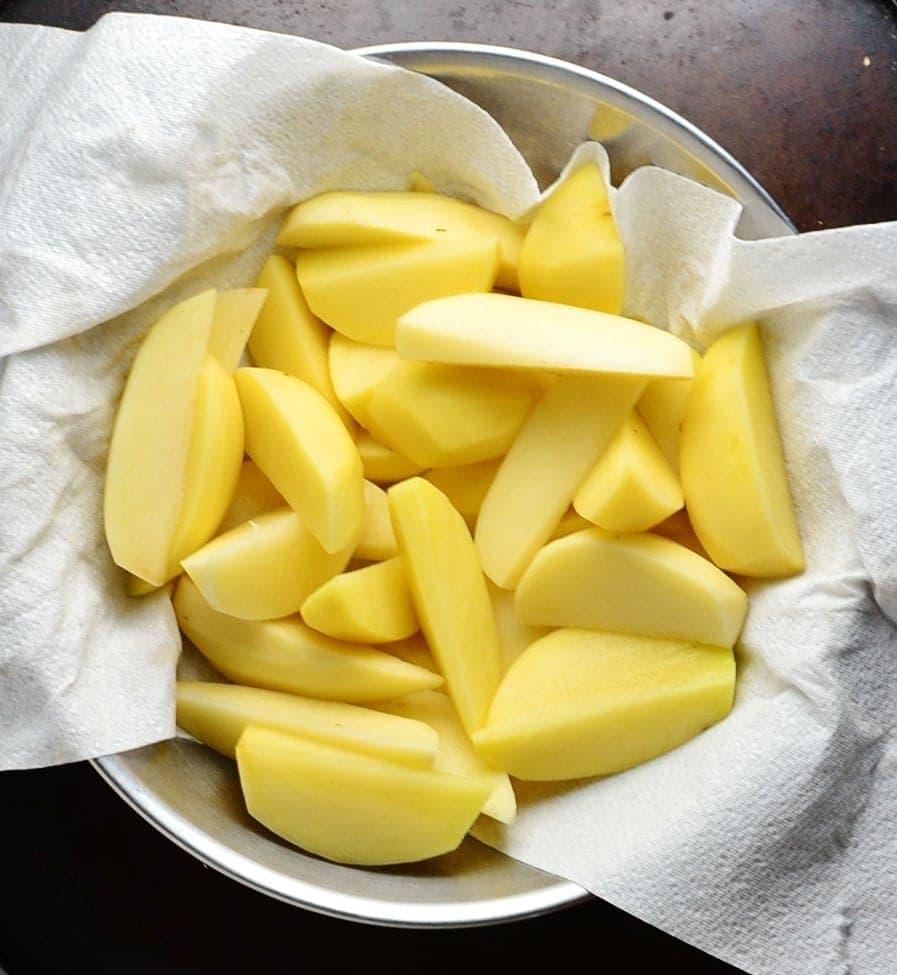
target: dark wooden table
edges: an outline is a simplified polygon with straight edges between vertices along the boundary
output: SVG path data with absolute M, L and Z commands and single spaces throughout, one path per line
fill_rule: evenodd
M 897 219 L 897 6 L 890 0 L 644 0 L 556 0 L 469 0 L 462 2 L 374 0 L 364 3 L 299 0 L 0 0 L 0 20 L 36 22 L 83 29 L 108 10 L 132 10 L 206 18 L 300 34 L 346 47 L 397 40 L 455 40 L 488 42 L 526 48 L 577 62 L 635 86 L 683 114 L 732 152 L 770 191 L 801 230 Z M 440 932 L 399 931 L 349 924 L 291 908 L 250 891 L 204 867 L 161 837 L 115 797 L 86 764 L 0 776 L 0 964 L 12 975 L 125 972 L 140 975 L 264 972 L 273 975 L 311 968 L 317 973 L 343 973 L 363 966 L 374 972 L 592 971 L 605 965 L 611 948 L 627 959 L 627 971 L 649 971 L 657 964 L 698 974 L 736 971 L 598 901 L 539 919 L 487 929 Z

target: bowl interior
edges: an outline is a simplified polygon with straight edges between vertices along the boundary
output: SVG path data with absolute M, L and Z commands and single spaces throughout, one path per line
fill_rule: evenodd
M 177 740 L 96 760 L 95 767 L 118 793 L 164 834 L 209 865 L 254 888 L 294 904 L 336 916 L 381 924 L 430 927 L 486 924 L 534 915 L 574 903 L 588 896 L 580 887 L 520 864 L 468 838 L 456 853 L 418 865 L 385 869 L 353 869 L 306 855 L 269 834 L 245 813 L 233 764 L 210 750 L 189 741 Z M 576 66 L 527 53 L 477 45 L 399 44 L 365 49 L 360 52 L 431 75 L 475 101 L 496 118 L 530 163 L 541 185 L 552 182 L 574 148 L 589 136 L 603 140 L 610 154 L 615 182 L 643 164 L 654 163 L 729 193 L 745 206 L 738 233 L 748 239 L 794 232 L 785 215 L 737 162 L 694 127 L 634 90 Z

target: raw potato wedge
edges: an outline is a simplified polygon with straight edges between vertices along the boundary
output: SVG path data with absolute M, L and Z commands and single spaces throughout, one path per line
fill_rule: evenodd
M 329 325 L 349 338 L 372 345 L 391 346 L 395 343 L 396 322 L 400 315 L 422 302 L 442 296 L 472 291 L 488 291 L 493 285 L 498 267 L 499 247 L 493 238 L 430 241 L 415 243 L 363 246 L 304 251 L 299 254 L 296 267 L 300 285 L 312 310 Z
M 386 492 L 371 481 L 364 480 L 365 513 L 361 533 L 353 555 L 357 559 L 379 561 L 397 556 L 398 549 L 390 517 Z
M 239 365 L 254 325 L 268 292 L 263 288 L 242 288 L 222 291 L 217 296 L 211 332 L 207 351 L 216 358 L 228 372 L 234 372 Z
M 486 575 L 499 586 L 513 589 L 539 548 L 549 539 L 567 510 L 580 484 L 628 414 L 644 388 L 645 379 L 634 377 L 566 377 L 562 377 L 533 409 L 503 461 L 482 504 L 475 531 L 476 549 Z
M 527 374 L 498 370 L 475 369 L 422 362 L 402 361 L 374 389 L 366 406 L 371 433 L 379 440 L 423 467 L 438 467 L 468 464 L 499 456 L 507 450 L 544 387 Z
M 408 638 L 418 631 L 419 626 L 402 561 L 397 557 L 333 577 L 312 593 L 302 605 L 302 616 L 307 625 L 334 638 L 365 643 L 388 643 Z
M 309 852 L 337 862 L 361 865 L 382 865 L 422 860 L 454 850 L 461 842 L 492 791 L 492 780 L 450 775 L 433 770 L 417 769 L 252 725 L 242 735 L 235 751 L 243 793 L 249 813 L 273 832 Z
M 613 534 L 594 528 L 553 541 L 539 551 L 522 578 L 516 592 L 516 605 L 521 621 L 535 625 L 588 628 L 669 637 L 731 648 L 739 634 L 747 611 L 747 595 L 716 566 L 676 542 L 652 534 Z
M 191 580 L 182 577 L 176 588 L 173 602 L 179 626 L 211 664 L 226 677 L 238 683 L 312 697 L 354 703 L 377 700 L 441 686 L 443 681 L 439 675 L 408 663 L 391 654 L 373 648 L 331 639 L 308 627 L 295 617 L 284 620 L 245 621 L 217 612 L 207 603 Z
M 439 668 L 430 650 L 425 637 L 420 632 L 404 640 L 389 644 L 382 645 L 380 648 L 407 662 L 430 671 L 435 674 L 439 674 Z
M 297 281 L 294 265 L 285 257 L 275 254 L 268 258 L 258 278 L 257 287 L 267 289 L 267 295 L 249 339 L 249 351 L 255 366 L 279 370 L 306 382 L 321 394 L 334 408 L 342 421 L 351 431 L 354 427 L 353 421 L 335 394 L 331 380 L 328 361 L 328 346 L 330 331 L 310 310 Z
M 196 410 L 190 442 L 181 511 L 173 539 L 166 579 L 173 578 L 181 573 L 181 561 L 202 546 L 214 534 L 230 505 L 236 489 L 244 450 L 244 427 L 241 409 L 233 378 L 217 358 L 207 354 L 201 370 Z
M 161 585 L 166 579 L 172 543 L 180 515 L 200 381 L 214 315 L 216 291 L 210 290 L 185 300 L 167 311 L 147 333 L 134 359 L 115 421 L 108 454 L 104 496 L 104 523 L 107 542 L 114 562 L 151 585 Z
M 606 183 L 597 165 L 589 162 L 567 176 L 540 206 L 527 232 L 520 252 L 519 267 L 520 292 L 525 296 L 619 315 L 623 304 L 625 268 L 623 245 L 612 212 Z
M 525 780 L 554 780 L 613 774 L 649 760 L 679 746 L 729 714 L 733 701 L 736 671 L 732 649 L 675 640 L 574 629 L 556 630 L 532 645 L 509 670 L 495 696 L 486 727 L 473 735 L 477 752 L 488 761 Z
M 308 384 L 291 376 L 270 369 L 242 368 L 234 374 L 245 418 L 247 452 L 301 518 L 325 550 L 332 553 L 354 545 L 360 533 L 364 514 L 363 467 L 354 443 L 329 402 Z
M 686 510 L 682 509 L 652 528 L 652 533 L 668 538 L 690 549 L 707 560 L 712 561 L 695 533 Z
M 337 332 L 333 332 L 329 344 L 329 367 L 334 388 L 339 399 L 352 416 L 365 428 L 369 427 L 367 404 L 373 390 L 400 360 L 394 349 L 360 343 L 346 337 Z
M 689 514 L 697 535 L 715 563 L 728 571 L 755 577 L 782 577 L 803 571 L 804 560 L 766 368 L 759 325 L 750 322 L 723 335 L 706 351 L 693 385 L 682 424 L 681 453 L 681 477 Z
M 551 371 L 656 377 L 692 377 L 692 349 L 673 334 L 639 321 L 592 310 L 497 293 L 483 294 L 469 293 L 427 301 L 406 312 L 398 321 L 396 340 L 397 353 L 404 358 L 466 365 L 545 369 Z
M 383 484 L 390 484 L 418 474 L 425 470 L 424 466 L 418 464 L 375 439 L 366 431 L 360 431 L 356 441 L 356 447 L 363 465 L 364 477 L 373 482 Z
M 474 524 L 484 499 L 501 463 L 501 458 L 493 458 L 485 461 L 453 467 L 436 468 L 428 472 L 425 477 L 446 495 L 470 526 Z
M 276 489 L 251 459 L 246 458 L 242 463 L 232 501 L 219 526 L 218 533 L 222 534 L 258 516 L 282 507 L 286 507 L 286 502 Z
M 638 403 L 638 410 L 677 476 L 679 472 L 679 446 L 682 422 L 693 381 L 686 378 L 678 379 L 660 378 L 649 382 Z M 702 360 L 699 353 L 690 349 L 695 374 Z
M 516 798 L 508 775 L 488 765 L 476 752 L 459 719 L 450 699 L 442 692 L 424 691 L 379 703 L 373 706 L 389 715 L 400 716 L 427 724 L 438 733 L 438 747 L 433 765 L 434 770 L 462 776 L 490 779 L 494 782 L 493 791 L 482 807 L 482 813 L 504 823 L 512 822 L 516 816 Z
M 571 506 L 561 518 L 551 534 L 551 540 L 563 537 L 572 533 L 593 527 L 593 523 L 584 518 Z
M 354 549 L 354 540 L 339 552 L 327 553 L 291 508 L 280 508 L 251 519 L 208 543 L 183 561 L 183 567 L 208 602 L 218 611 L 242 619 L 275 619 L 297 612 L 309 594 L 346 567 Z
M 576 492 L 572 502 L 576 511 L 591 522 L 609 531 L 634 532 L 646 531 L 683 507 L 684 497 L 678 478 L 638 412 L 632 411 Z
M 487 579 L 487 585 L 499 638 L 502 673 L 506 673 L 515 660 L 533 643 L 550 631 L 546 627 L 528 625 L 520 620 L 515 605 L 515 596 L 512 591 L 500 588 Z
M 462 517 L 439 490 L 423 478 L 414 478 L 393 486 L 388 493 L 391 514 L 401 556 L 404 563 L 418 618 L 464 727 L 469 734 L 485 722 L 487 711 L 500 677 L 500 651 L 495 623 L 485 581 L 469 531 Z
M 496 281 L 496 286 L 509 290 L 517 290 L 517 262 L 524 234 L 524 228 L 503 216 L 462 201 L 432 192 L 432 184 L 418 173 L 413 173 L 411 192 L 329 192 L 300 203 L 288 213 L 278 238 L 280 246 L 321 247 L 406 243 L 415 241 L 464 239 L 497 240 L 500 247 L 500 261 Z
M 394 718 L 379 711 L 339 702 L 317 700 L 276 691 L 231 684 L 180 680 L 177 684 L 177 719 L 179 726 L 202 742 L 230 758 L 234 758 L 236 744 L 245 728 L 251 724 L 299 735 L 324 744 L 345 748 L 414 767 L 428 768 L 433 765 L 439 741 L 439 735 L 429 724 L 408 716 Z

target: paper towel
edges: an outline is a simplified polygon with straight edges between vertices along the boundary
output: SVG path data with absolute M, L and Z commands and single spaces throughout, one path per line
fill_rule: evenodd
M 478 110 L 429 81 L 307 42 L 219 25 L 112 15 L 85 35 L 18 26 L 0 30 L 0 355 L 10 355 L 0 385 L 0 756 L 4 768 L 66 761 L 155 741 L 173 733 L 171 687 L 179 643 L 163 596 L 128 602 L 107 557 L 98 517 L 105 449 L 118 390 L 139 337 L 164 306 L 203 287 L 251 283 L 284 205 L 329 187 L 400 188 L 417 168 L 441 187 L 515 216 L 537 201 L 534 179 L 500 130 Z M 626 180 L 613 201 L 628 256 L 628 312 L 702 342 L 736 320 L 761 314 L 808 559 L 808 572 L 784 583 L 752 585 L 735 709 L 728 719 L 666 757 L 605 781 L 521 787 L 521 816 L 511 828 L 489 827 L 487 839 L 525 861 L 580 883 L 615 904 L 754 973 L 891 973 L 897 957 L 897 637 L 897 527 L 897 294 L 894 271 L 897 225 L 853 228 L 773 241 L 743 242 L 733 237 L 739 207 L 724 197 L 668 173 L 644 168 Z

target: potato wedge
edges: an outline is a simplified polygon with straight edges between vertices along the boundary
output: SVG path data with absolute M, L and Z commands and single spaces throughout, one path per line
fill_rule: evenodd
M 240 738 L 236 751 L 240 780 L 249 813 L 276 834 L 310 852 L 337 862 L 364 865 L 381 865 L 422 860 L 451 851 L 460 844 L 493 789 L 491 780 L 470 778 L 406 766 L 264 728 L 249 726 Z
M 675 640 L 575 629 L 556 630 L 532 645 L 509 670 L 495 696 L 487 725 L 473 736 L 475 748 L 483 758 L 524 780 L 554 780 L 613 774 L 646 761 L 679 746 L 728 714 L 734 701 L 735 663 L 731 649 Z
M 516 592 L 516 608 L 522 621 L 534 625 L 588 628 L 667 637 L 731 648 L 739 634 L 747 611 L 747 595 L 721 570 L 689 549 L 666 538 L 649 534 L 613 534 L 594 527 L 553 541 L 540 550 L 521 579 Z
M 246 451 L 297 513 L 326 551 L 333 553 L 355 544 L 360 532 L 364 514 L 363 467 L 354 443 L 329 402 L 308 384 L 275 370 L 243 367 L 234 374 L 246 423 Z
M 179 626 L 213 666 L 225 676 L 239 683 L 316 698 L 355 703 L 378 700 L 426 689 L 435 689 L 444 683 L 438 674 L 403 661 L 394 655 L 369 647 L 331 639 L 306 626 L 296 617 L 283 620 L 248 621 L 215 612 L 189 578 L 182 577 L 176 588 L 173 602 Z
M 196 681 L 177 681 L 177 719 L 179 726 L 199 740 L 228 757 L 234 758 L 236 745 L 242 733 L 250 724 L 299 735 L 324 744 L 345 748 L 414 767 L 428 768 L 433 765 L 440 737 L 429 723 L 406 716 L 388 715 L 381 711 L 340 702 L 319 700 L 265 689 L 231 684 Z
M 208 347 L 208 352 L 216 358 L 228 372 L 233 372 L 238 368 L 249 338 L 262 306 L 266 300 L 267 292 L 265 288 L 241 288 L 218 292 Z

